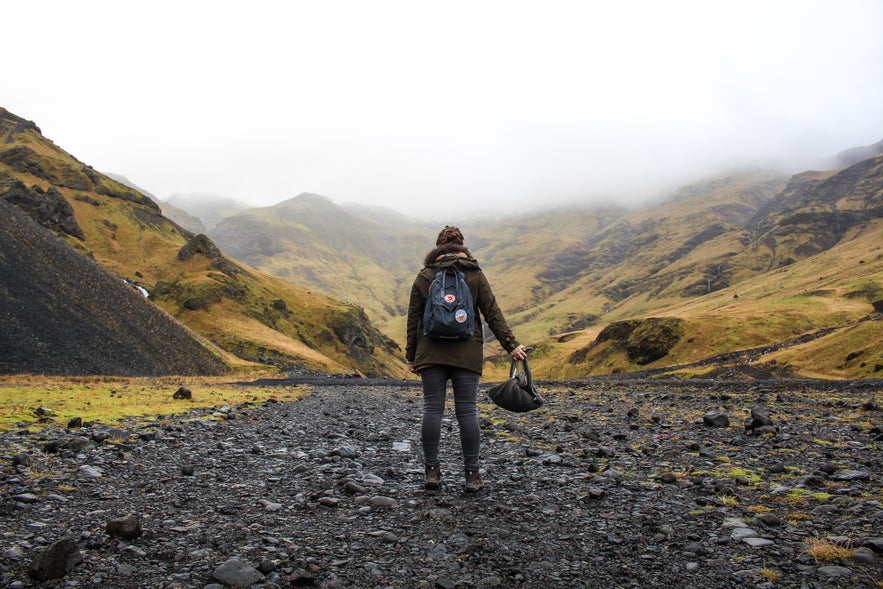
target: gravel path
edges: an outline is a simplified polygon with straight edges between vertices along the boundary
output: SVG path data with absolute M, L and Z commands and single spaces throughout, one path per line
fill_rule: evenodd
M 442 462 L 445 484 L 440 492 L 423 491 L 419 436 L 420 392 L 414 383 L 361 386 L 311 386 L 312 394 L 296 402 L 221 408 L 147 422 L 5 432 L 0 437 L 0 587 L 439 587 L 667 587 L 711 589 L 729 587 L 880 587 L 883 580 L 883 493 L 881 461 L 883 415 L 879 383 L 750 383 L 629 381 L 612 379 L 546 384 L 548 407 L 527 415 L 508 414 L 488 405 L 481 408 L 486 489 L 475 495 L 463 494 L 457 428 L 451 409 L 443 429 Z M 820 540 L 844 551 L 838 559 L 818 560 L 809 551 Z

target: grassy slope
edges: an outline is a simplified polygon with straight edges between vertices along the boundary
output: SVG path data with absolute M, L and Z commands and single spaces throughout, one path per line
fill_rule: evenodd
M 745 232 L 740 226 L 764 200 L 772 197 L 778 184 L 772 176 L 750 175 L 688 188 L 665 203 L 630 211 L 609 212 L 605 215 L 573 212 L 525 225 L 508 260 L 499 260 L 484 248 L 477 252 L 505 305 L 519 309 L 523 294 L 512 296 L 511 291 L 526 290 L 520 285 L 527 282 L 535 291 L 537 282 L 543 285 L 546 297 L 536 297 L 531 306 L 510 315 L 523 340 L 536 341 L 549 335 L 569 331 L 569 326 L 590 323 L 600 326 L 611 321 L 656 313 L 658 309 L 682 302 L 682 292 L 695 284 L 704 284 L 708 268 L 741 250 Z M 714 235 L 690 248 L 690 241 L 714 224 L 720 227 L 720 235 Z M 565 231 L 557 231 L 556 220 L 566 218 Z M 500 230 L 492 225 L 484 230 L 491 235 Z
M 534 362 L 534 372 L 540 377 L 559 378 L 695 362 L 710 356 L 738 350 L 769 346 L 826 328 L 835 328 L 831 334 L 794 347 L 751 357 L 752 362 L 809 377 L 854 378 L 881 377 L 879 368 L 883 363 L 883 353 L 877 344 L 883 337 L 883 325 L 870 303 L 883 297 L 883 219 L 874 219 L 848 236 L 843 243 L 798 263 L 742 281 L 733 287 L 688 300 L 671 299 L 669 305 L 647 309 L 653 314 L 679 317 L 685 320 L 687 336 L 663 359 L 642 368 L 631 364 L 623 354 L 606 355 L 607 348 L 601 346 L 581 364 L 570 364 L 562 360 L 592 343 L 600 328 L 543 341 L 543 353 Z M 855 361 L 847 361 L 847 356 L 856 355 Z
M 703 187 L 658 207 L 628 212 L 597 233 L 588 248 L 585 241 L 573 246 L 585 264 L 572 263 L 573 282 L 530 309 L 509 315 L 520 338 L 538 346 L 532 364 L 536 376 L 548 378 L 575 377 L 700 361 L 712 355 L 779 343 L 824 328 L 837 328 L 832 335 L 753 359 L 802 375 L 840 377 L 880 377 L 879 366 L 883 361 L 872 343 L 880 340 L 881 322 L 854 323 L 874 314 L 870 302 L 882 299 L 883 269 L 879 251 L 883 242 L 879 219 L 871 219 L 838 236 L 838 246 L 819 245 L 818 233 L 828 226 L 814 219 L 802 225 L 792 224 L 808 208 L 817 207 L 802 190 L 791 189 L 800 198 L 785 201 L 768 221 L 769 234 L 751 244 L 752 232 L 745 228 L 752 208 L 762 206 L 764 199 L 763 178 L 759 184 L 749 180 Z M 666 357 L 645 367 L 631 364 L 623 351 L 608 343 L 597 346 L 593 341 L 604 325 L 617 320 L 666 315 L 683 318 L 687 334 Z M 531 235 L 540 225 L 526 225 L 520 228 L 525 242 L 540 252 L 534 272 L 518 267 L 512 272 L 521 282 L 533 280 L 542 269 L 559 238 L 543 241 Z M 518 299 L 510 296 L 495 258 L 480 251 L 504 305 Z M 688 252 L 680 247 L 713 223 L 728 228 Z M 712 275 L 710 268 L 720 270 L 719 290 L 701 295 L 696 288 Z M 850 192 L 834 204 L 840 210 L 860 209 L 855 194 Z M 882 183 L 864 182 L 862 203 L 872 203 Z M 561 329 L 575 319 L 597 316 L 597 321 L 581 330 Z M 809 174 L 801 180 L 824 182 L 837 176 L 835 172 Z M 871 336 L 859 343 L 843 334 L 849 331 Z M 591 349 L 586 357 L 570 360 L 573 353 Z M 789 258 L 797 262 L 778 268 L 777 261 Z M 609 258 L 618 248 L 624 251 L 623 259 Z M 619 301 L 609 295 L 622 292 L 628 295 Z M 492 373 L 503 374 L 500 365 Z
M 429 236 L 410 230 L 396 230 L 368 218 L 353 214 L 325 198 L 314 195 L 304 194 L 273 206 L 249 210 L 224 220 L 209 233 L 222 249 L 260 269 L 299 284 L 308 284 L 323 293 L 365 308 L 374 323 L 390 337 L 400 340 L 401 332 L 397 321 L 405 313 L 411 276 L 417 272 L 422 249 L 431 247 Z
M 171 314 L 224 349 L 237 355 L 227 359 L 241 367 L 264 358 L 323 371 L 400 375 L 406 374 L 394 349 L 367 325 L 365 331 L 369 342 L 363 350 L 355 350 L 328 327 L 331 323 L 342 323 L 359 312 L 351 306 L 227 260 L 236 270 L 234 276 L 227 276 L 212 265 L 211 261 L 199 254 L 184 263 L 177 258 L 178 252 L 191 235 L 167 219 L 139 193 L 92 170 L 46 139 L 34 128 L 19 128 L 5 148 L 17 147 L 29 150 L 30 168 L 0 164 L 0 176 L 21 180 L 28 186 L 55 187 L 73 207 L 78 222 L 85 234 L 85 242 L 67 237 L 71 245 L 111 271 L 153 291 L 162 281 L 182 288 L 152 300 Z M 210 306 L 203 312 L 210 320 L 186 308 L 176 294 L 195 290 L 219 293 L 221 298 L 216 307 Z M 274 302 L 285 301 L 288 315 L 275 311 Z
M 615 345 L 599 346 L 579 361 L 569 362 L 571 355 L 590 346 L 598 332 L 611 321 L 667 315 L 683 318 L 687 335 L 667 356 L 648 367 L 691 362 L 716 354 L 778 343 L 823 328 L 847 326 L 868 314 L 873 291 L 882 283 L 876 260 L 858 264 L 851 252 L 872 251 L 883 241 L 873 222 L 845 234 L 832 235 L 827 219 L 804 214 L 835 209 L 846 211 L 867 208 L 878 181 L 869 179 L 859 195 L 845 190 L 850 185 L 838 171 L 799 174 L 786 188 L 784 178 L 762 172 L 746 172 L 687 186 L 666 202 L 635 209 L 560 210 L 463 227 L 470 247 L 488 275 L 502 308 L 523 342 L 536 345 L 535 372 L 542 377 L 574 377 L 637 369 Z M 260 257 L 261 268 L 286 276 L 297 266 L 297 280 L 362 304 L 382 323 L 386 334 L 402 342 L 404 329 L 403 305 L 414 269 L 400 260 L 420 257 L 431 245 L 432 229 L 407 223 L 384 228 L 386 241 L 400 252 L 395 265 L 365 256 L 364 219 L 356 212 L 343 214 L 327 201 L 288 201 L 289 216 L 277 208 L 244 213 L 244 228 L 270 237 L 281 250 Z M 486 378 L 503 377 L 508 367 L 495 342 L 486 347 Z M 832 376 L 872 376 L 875 361 L 829 370 Z M 780 365 L 807 374 L 814 368 L 781 352 Z M 830 353 L 845 357 L 832 335 L 805 346 L 834 346 Z M 402 239 L 426 233 L 424 247 L 401 248 Z M 379 300 L 395 301 L 394 309 L 379 309 Z M 823 200 L 839 190 L 843 197 L 832 203 Z
M 833 231 L 823 214 L 861 212 L 879 201 L 879 182 L 872 177 L 849 195 L 840 190 L 850 182 L 841 172 L 809 172 L 795 177 L 772 208 L 753 219 L 782 187 L 781 180 L 764 174 L 740 175 L 688 187 L 666 203 L 630 210 L 556 211 L 524 218 L 464 227 L 470 245 L 488 274 L 502 306 L 522 341 L 539 346 L 534 363 L 539 376 L 577 376 L 636 368 L 611 346 L 598 346 L 581 362 L 567 362 L 572 354 L 588 347 L 602 327 L 612 321 L 666 315 L 683 318 L 688 335 L 657 365 L 692 362 L 713 354 L 779 343 L 822 328 L 836 328 L 831 335 L 764 356 L 803 374 L 870 377 L 877 363 L 874 353 L 860 349 L 843 333 L 854 332 L 877 342 L 876 322 L 855 323 L 870 313 L 870 304 L 883 284 L 877 253 L 881 239 L 876 220 L 846 233 Z M 422 254 L 431 244 L 432 232 L 416 224 L 365 230 L 365 218 L 319 203 L 316 210 L 291 201 L 285 207 L 241 214 L 260 228 L 279 250 L 256 258 L 261 268 L 365 306 L 388 335 L 402 341 L 404 304 L 410 280 Z M 178 264 L 173 255 L 182 243 L 178 229 L 164 225 L 148 233 L 124 211 L 130 206 L 99 195 L 100 207 L 72 199 L 88 237 L 86 247 L 102 263 L 146 285 L 178 276 L 192 288 L 226 281 L 208 268 Z M 211 333 L 219 341 L 246 331 L 257 349 L 280 337 L 264 323 L 262 328 L 240 317 L 225 329 L 223 319 Z M 331 365 L 314 355 L 325 335 L 309 325 L 298 331 L 297 340 L 315 352 L 304 360 L 325 367 L 346 362 L 346 358 L 321 349 Z M 315 309 L 303 301 L 318 297 L 293 287 L 281 298 L 302 317 Z M 211 323 L 202 314 L 169 304 L 169 311 L 209 332 Z M 226 305 L 254 321 L 272 301 L 268 295 L 250 308 L 228 301 Z M 30 146 L 43 158 L 57 157 L 54 145 L 39 142 Z M 79 162 L 53 172 L 76 176 Z M 69 200 L 80 190 L 61 189 Z M 504 369 L 490 366 L 489 374 L 502 374 Z M 386 253 L 375 249 L 378 242 L 388 246 Z M 490 344 L 487 353 L 497 355 L 497 346 Z M 397 363 L 391 354 L 378 361 Z M 866 360 L 844 360 L 857 353 Z

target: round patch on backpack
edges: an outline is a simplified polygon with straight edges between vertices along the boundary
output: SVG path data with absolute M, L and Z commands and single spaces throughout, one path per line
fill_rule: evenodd
M 455 295 L 451 294 L 446 294 L 444 297 L 445 302 L 449 303 L 453 303 L 456 299 Z
M 455 316 L 455 320 L 459 323 L 464 323 L 467 319 L 467 313 L 464 309 L 460 309 L 456 311 Z

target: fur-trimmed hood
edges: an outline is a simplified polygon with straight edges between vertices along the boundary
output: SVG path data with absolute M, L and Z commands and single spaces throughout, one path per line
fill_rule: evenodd
M 464 258 L 473 259 L 471 253 L 465 246 L 454 243 L 449 243 L 438 246 L 429 252 L 428 252 L 424 260 L 424 267 L 434 267 L 435 264 L 439 259 L 452 254 L 460 258 Z

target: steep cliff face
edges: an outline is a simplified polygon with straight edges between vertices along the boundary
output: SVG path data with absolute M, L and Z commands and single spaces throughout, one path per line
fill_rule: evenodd
M 844 169 L 824 172 L 811 172 L 795 175 L 777 198 L 756 214 L 750 223 L 755 229 L 755 238 L 767 251 L 767 269 L 784 267 L 834 247 L 850 232 L 873 219 L 883 217 L 883 155 L 862 160 Z

